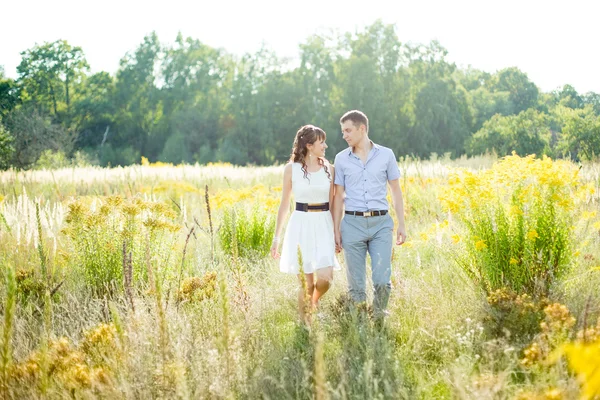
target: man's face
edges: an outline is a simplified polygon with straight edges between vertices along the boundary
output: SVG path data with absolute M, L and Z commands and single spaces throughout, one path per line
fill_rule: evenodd
M 343 138 L 348 144 L 351 148 L 352 147 L 359 143 L 364 137 L 366 133 L 365 125 L 361 124 L 356 126 L 353 121 L 347 119 L 341 126 Z

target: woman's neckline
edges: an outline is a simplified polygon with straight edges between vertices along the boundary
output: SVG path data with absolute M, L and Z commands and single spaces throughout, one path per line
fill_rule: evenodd
M 315 174 L 323 170 L 324 170 L 324 166 L 322 164 L 319 169 L 316 171 L 312 172 L 308 170 L 308 165 L 306 171 L 306 172 L 310 174 Z M 302 167 L 302 164 L 300 163 L 295 163 L 298 164 Z

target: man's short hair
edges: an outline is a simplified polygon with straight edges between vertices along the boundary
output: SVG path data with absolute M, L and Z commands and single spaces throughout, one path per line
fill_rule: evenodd
M 352 110 L 345 113 L 340 119 L 340 124 L 342 124 L 349 120 L 353 122 L 354 125 L 358 127 L 361 124 L 365 125 L 367 134 L 369 129 L 369 124 L 367 116 L 362 112 L 358 110 Z

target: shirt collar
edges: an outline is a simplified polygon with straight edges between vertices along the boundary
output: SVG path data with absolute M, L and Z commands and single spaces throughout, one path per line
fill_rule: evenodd
M 370 142 L 373 146 L 372 149 L 375 149 L 377 152 L 380 148 L 380 146 L 372 141 L 371 139 Z M 353 154 L 352 147 L 349 147 L 347 151 L 347 153 L 350 157 Z

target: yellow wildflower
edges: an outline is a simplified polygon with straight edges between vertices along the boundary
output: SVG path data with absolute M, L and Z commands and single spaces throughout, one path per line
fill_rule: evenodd
M 538 238 L 539 238 L 539 236 L 536 230 L 530 230 L 526 235 L 529 240 L 534 240 Z
M 544 399 L 547 400 L 559 400 L 563 399 L 563 394 L 561 390 L 557 388 L 549 388 L 544 394 Z
M 563 349 L 567 357 L 570 366 L 576 374 L 583 387 L 583 398 L 588 399 L 594 398 L 600 394 L 600 368 L 598 368 L 598 360 L 600 360 L 600 340 L 593 343 L 573 343 L 565 345 Z
M 484 240 L 480 240 L 475 243 L 475 248 L 480 251 L 488 247 Z

